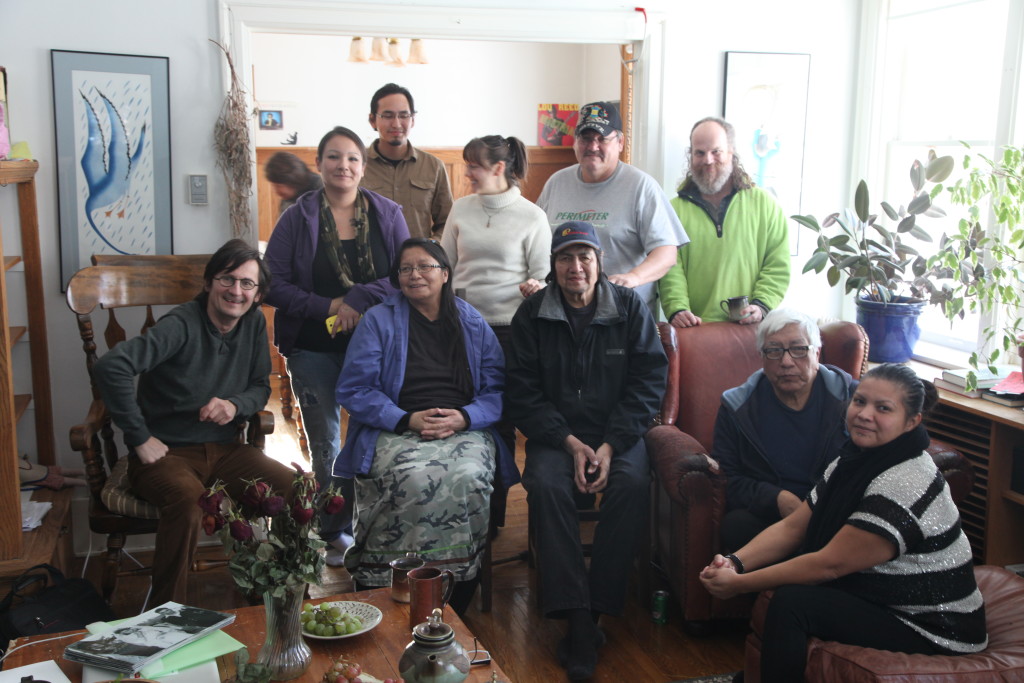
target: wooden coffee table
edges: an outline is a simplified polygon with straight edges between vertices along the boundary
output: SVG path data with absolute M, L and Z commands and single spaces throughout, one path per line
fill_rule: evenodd
M 320 683 L 323 674 L 337 657 L 346 655 L 358 662 L 366 672 L 380 679 L 398 676 L 398 663 L 406 647 L 412 639 L 409 624 L 409 605 L 391 601 L 389 588 L 346 594 L 308 601 L 314 603 L 345 600 L 365 602 L 377 607 L 384 613 L 381 623 L 370 632 L 349 638 L 329 641 L 306 639 L 313 654 L 311 665 L 304 675 L 294 680 L 303 683 Z M 81 682 L 81 665 L 63 659 L 62 652 L 68 644 L 86 635 L 85 631 L 75 631 L 60 639 L 41 642 L 54 634 L 18 639 L 12 643 L 12 647 L 29 643 L 28 646 L 14 652 L 3 662 L 5 670 L 26 664 L 53 659 L 74 683 Z M 263 607 L 247 607 L 228 611 L 236 615 L 235 621 L 223 630 L 247 646 L 252 660 L 256 658 L 265 637 L 265 619 Z M 496 672 L 498 681 L 505 683 L 509 680 L 494 660 L 488 665 L 472 666 L 467 682 L 489 683 Z M 454 629 L 457 641 L 468 651 L 473 649 L 474 635 L 451 609 L 446 608 L 444 618 Z M 217 659 L 222 680 L 235 674 L 234 653 Z M 487 649 L 485 644 L 479 643 L 480 649 Z

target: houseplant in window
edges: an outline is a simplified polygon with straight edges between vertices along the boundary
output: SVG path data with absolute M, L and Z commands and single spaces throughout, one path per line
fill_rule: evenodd
M 929 260 L 929 275 L 934 279 L 945 277 L 948 285 L 934 292 L 933 300 L 942 306 L 947 317 L 954 322 L 968 311 L 987 314 L 992 322 L 982 331 L 983 339 L 980 349 L 971 355 L 971 365 L 975 368 L 1013 361 L 1021 353 L 1021 334 L 1024 329 L 1021 312 L 1024 275 L 1024 148 L 1008 146 L 994 159 L 968 153 L 962 160 L 966 175 L 949 188 L 952 204 L 966 207 L 966 216 L 959 221 L 956 231 L 942 236 L 938 253 Z M 987 230 L 981 226 L 988 221 L 990 211 L 993 224 Z
M 931 236 L 917 223 L 920 217 L 946 215 L 931 202 L 942 189 L 942 184 L 955 166 L 951 156 L 936 157 L 932 152 L 927 165 L 915 160 L 909 172 L 913 193 L 906 205 L 895 207 L 884 201 L 879 206 L 891 223 L 887 228 L 870 209 L 870 196 L 866 181 L 861 180 L 856 189 L 854 207 L 828 216 L 821 223 L 811 215 L 793 215 L 793 220 L 818 234 L 817 245 L 802 271 L 825 272 L 830 286 L 837 286 L 845 275 L 846 293 L 857 292 L 857 321 L 866 331 L 870 340 L 869 360 L 881 362 L 903 362 L 909 359 L 920 333 L 917 318 L 936 290 L 942 288 L 929 278 L 928 261 L 905 237 L 931 243 Z

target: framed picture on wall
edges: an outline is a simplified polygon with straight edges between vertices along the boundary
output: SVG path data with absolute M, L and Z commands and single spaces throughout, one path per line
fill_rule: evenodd
M 262 130 L 279 130 L 283 128 L 283 114 L 282 110 L 259 110 L 259 128 Z
M 172 254 L 172 225 L 169 102 L 169 59 L 161 57 L 51 50 L 59 205 L 62 291 L 74 272 L 89 265 L 92 254 Z
M 810 54 L 726 52 L 726 60 L 723 117 L 736 128 L 736 150 L 746 170 L 758 185 L 775 195 L 787 216 L 801 213 L 802 186 L 810 59 Z M 798 231 L 795 225 L 790 228 L 791 254 L 797 255 Z

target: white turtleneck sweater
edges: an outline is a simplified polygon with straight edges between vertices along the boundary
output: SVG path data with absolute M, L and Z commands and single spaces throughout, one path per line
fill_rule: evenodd
M 502 193 L 490 195 L 473 194 L 459 199 L 453 205 L 444 229 L 441 244 L 452 263 L 454 289 L 465 290 L 464 298 L 481 313 L 488 323 L 495 326 L 509 325 L 523 298 L 517 285 L 531 277 L 542 281 L 549 272 L 552 231 L 545 212 L 522 196 L 519 188 L 514 186 Z

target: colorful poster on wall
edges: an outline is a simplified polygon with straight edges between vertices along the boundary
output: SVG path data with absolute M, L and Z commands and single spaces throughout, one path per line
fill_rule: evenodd
M 573 146 L 575 126 L 577 122 L 579 105 L 573 104 L 539 104 L 538 109 L 538 146 Z
M 168 58 L 52 50 L 62 267 L 62 287 L 76 270 L 89 265 L 92 254 L 172 254 Z
M 810 58 L 810 54 L 726 52 L 726 70 L 724 118 L 736 128 L 736 149 L 747 171 L 758 185 L 776 197 L 786 215 L 801 213 L 802 185 Z M 800 230 L 790 229 L 791 255 L 796 255 Z

